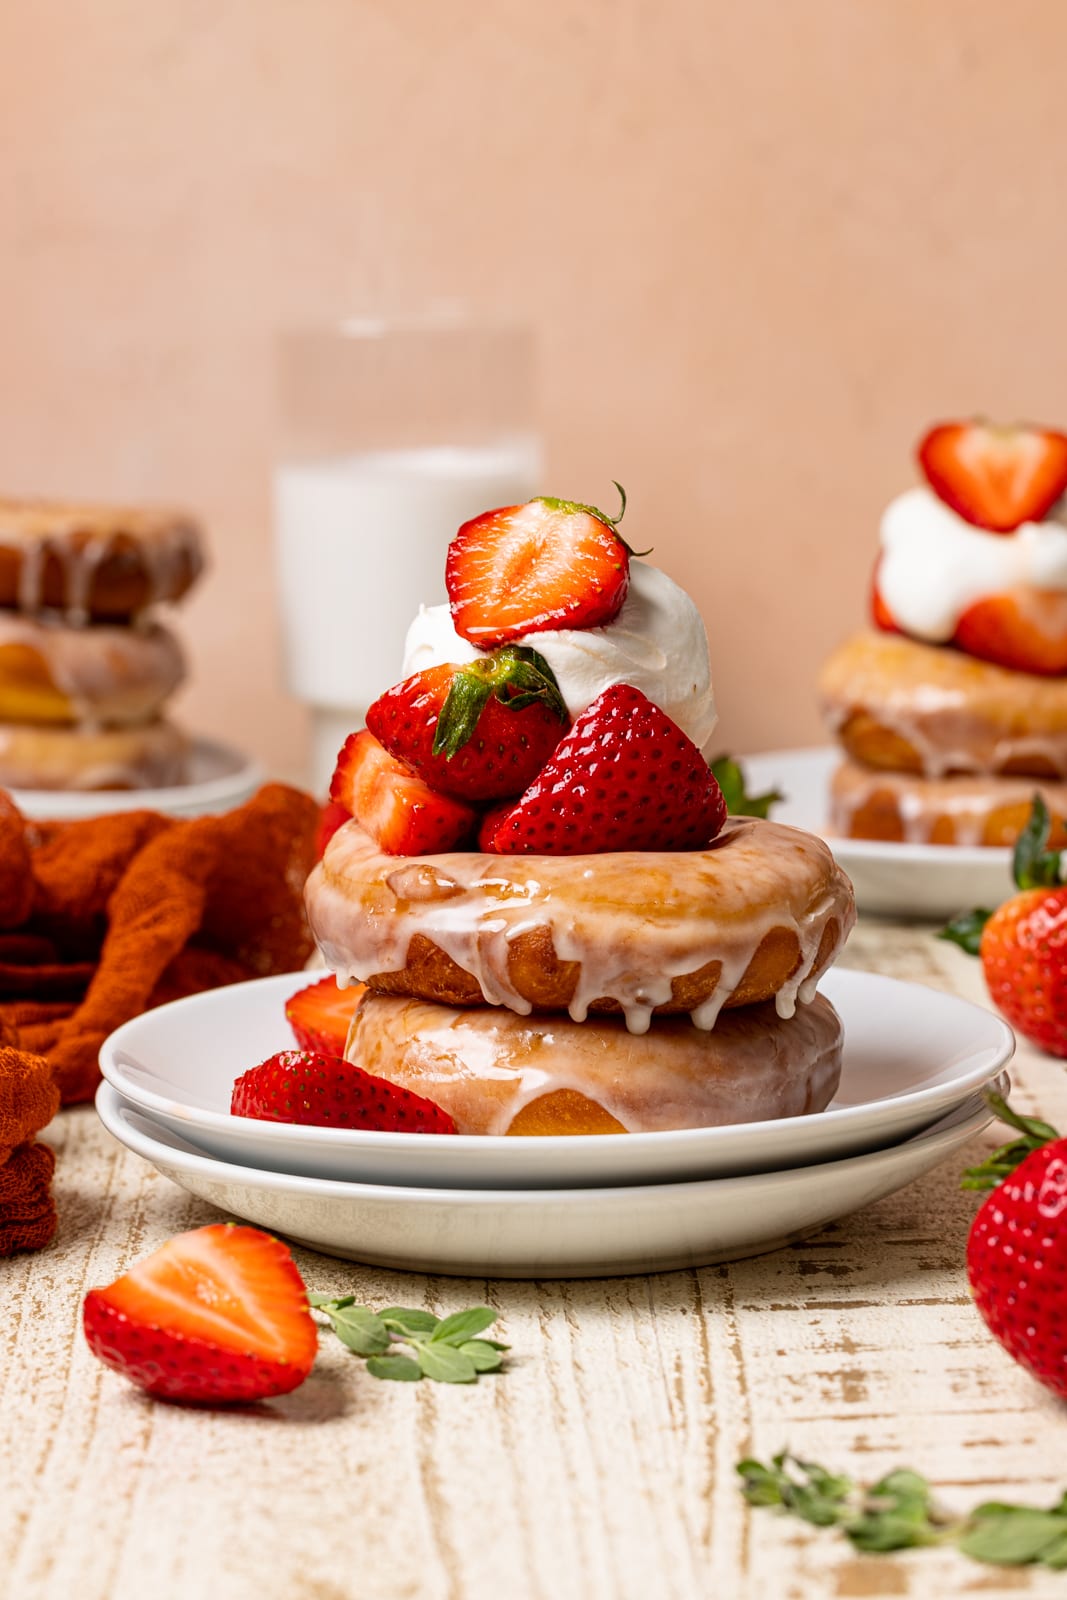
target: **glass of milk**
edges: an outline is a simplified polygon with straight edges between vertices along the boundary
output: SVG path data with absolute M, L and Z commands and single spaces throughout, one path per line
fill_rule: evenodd
M 339 745 L 362 722 L 370 702 L 400 678 L 405 633 L 419 606 L 445 601 L 444 570 L 447 545 L 463 522 L 489 508 L 526 501 L 541 489 L 541 451 L 534 421 L 532 331 L 513 323 L 478 322 L 459 314 L 438 313 L 416 317 L 352 319 L 331 328 L 290 333 L 281 342 L 283 433 L 274 486 L 276 557 L 286 676 L 290 690 L 308 705 L 310 717 L 310 780 L 317 793 L 326 793 Z

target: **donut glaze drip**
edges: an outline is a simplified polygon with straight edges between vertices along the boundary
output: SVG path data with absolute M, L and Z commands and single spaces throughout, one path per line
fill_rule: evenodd
M 56 620 L 46 620 L 0 611 L 0 719 L 38 721 L 44 710 L 48 720 L 74 723 L 86 727 L 136 723 L 150 719 L 184 678 L 183 654 L 175 636 L 162 625 L 73 627 Z M 20 693 L 31 696 L 31 713 L 22 718 L 8 703 L 17 704 Z
M 715 1126 L 806 1114 L 824 1109 L 836 1091 L 841 1069 L 842 1027 L 832 1005 L 820 995 L 790 1020 L 781 1020 L 770 1002 L 725 1013 L 712 1033 L 695 1029 L 686 1018 L 661 1017 L 646 1035 L 629 1034 L 620 1019 L 601 1017 L 578 1025 L 564 1016 L 537 1015 L 528 1019 L 505 1010 L 462 1010 L 405 998 L 368 994 L 356 1011 L 346 1048 L 346 1059 L 376 1075 L 430 1097 L 453 1116 L 459 1133 L 505 1135 L 523 1109 L 560 1092 L 578 1095 L 609 1114 L 624 1132 Z
M 1053 847 L 1058 848 L 1067 842 L 1062 829 L 1067 815 L 1067 785 L 1023 777 L 973 776 L 962 775 L 939 780 L 863 767 L 847 761 L 834 771 L 830 791 L 830 822 L 834 832 L 843 837 L 923 844 L 947 844 L 969 847 L 1002 847 L 1013 844 L 1027 821 L 1035 789 L 1042 794 L 1053 818 Z
M 851 886 L 822 841 L 798 829 L 737 817 L 706 850 L 687 852 L 623 852 L 584 856 L 502 857 L 470 851 L 411 858 L 383 855 L 354 821 L 339 829 L 307 885 L 307 906 L 311 927 L 326 961 L 343 984 L 405 969 L 413 936 L 421 933 L 475 980 L 486 1002 L 525 1015 L 533 1008 L 512 980 L 508 950 L 520 935 L 547 929 L 558 960 L 577 964 L 577 977 L 568 1008 L 572 1020 L 583 1021 L 594 1001 L 615 1001 L 632 1033 L 646 1032 L 654 1009 L 672 1001 L 672 980 L 720 964 L 712 992 L 689 1015 L 698 1029 L 710 1030 L 740 984 L 764 938 L 780 929 L 795 937 L 799 957 L 775 996 L 779 1017 L 792 1017 L 798 1001 L 811 1002 L 820 970 L 837 955 L 855 919 Z M 829 929 L 834 935 L 829 957 L 822 945 Z

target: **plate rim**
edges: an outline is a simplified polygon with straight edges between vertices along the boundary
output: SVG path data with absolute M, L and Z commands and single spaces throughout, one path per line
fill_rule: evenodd
M 724 1144 L 742 1128 L 759 1139 L 786 1123 L 846 1130 L 870 1114 L 870 1106 L 887 1105 L 904 1110 L 928 1100 L 943 1113 L 1004 1071 L 1014 1055 L 1017 1040 L 1008 1024 L 995 1013 L 960 996 L 914 982 L 852 968 L 837 967 L 823 976 L 831 991 L 839 984 L 870 984 L 914 991 L 979 1014 L 992 1030 L 985 1065 L 973 1067 L 955 1083 L 909 1090 L 875 1101 L 812 1113 L 803 1118 L 772 1119 L 720 1127 L 647 1131 L 627 1134 L 627 1143 L 638 1155 L 644 1150 L 676 1151 L 683 1157 L 688 1146 L 696 1143 L 710 1157 L 718 1134 Z M 234 1133 L 234 1119 L 220 1111 L 193 1110 L 151 1090 L 128 1089 L 115 1060 L 125 1035 L 151 1016 L 158 1017 L 176 1008 L 207 1007 L 218 1002 L 218 997 L 235 990 L 262 989 L 291 994 L 314 979 L 314 974 L 304 970 L 227 985 L 167 1003 L 124 1023 L 103 1041 L 98 1055 L 102 1074 L 117 1092 L 136 1106 L 209 1131 Z M 425 1134 L 330 1128 L 256 1120 L 248 1133 L 249 1140 L 263 1138 L 281 1149 L 294 1138 L 294 1127 L 301 1142 L 335 1154 L 375 1148 L 401 1155 L 425 1148 Z M 517 1148 L 514 1135 L 455 1135 L 448 1141 L 457 1161 L 480 1151 L 500 1155 Z M 536 1147 L 545 1154 L 578 1157 L 592 1145 L 599 1149 L 604 1141 L 596 1135 L 538 1136 Z M 955 1100 L 939 1098 L 936 1089 L 950 1093 L 959 1090 Z
M 527 1209 L 535 1206 L 610 1203 L 615 1197 L 639 1194 L 651 1204 L 670 1195 L 695 1195 L 697 1191 L 735 1194 L 738 1186 L 765 1183 L 783 1185 L 798 1177 L 839 1176 L 852 1171 L 882 1169 L 921 1144 L 951 1147 L 965 1142 L 993 1121 L 994 1113 L 977 1090 L 930 1126 L 905 1139 L 869 1152 L 786 1168 L 744 1174 L 653 1183 L 595 1185 L 576 1188 L 504 1188 L 488 1189 L 434 1188 L 303 1176 L 226 1162 L 204 1154 L 181 1151 L 133 1130 L 140 1143 L 159 1147 L 166 1163 L 195 1175 L 214 1176 L 216 1181 L 318 1199 L 391 1199 L 396 1203 L 415 1202 L 428 1206 L 454 1204 L 466 1209 L 506 1206 Z M 111 1124 L 125 1108 L 145 1117 L 106 1080 L 98 1086 L 94 1102 L 96 1113 L 109 1134 L 134 1154 L 156 1166 L 156 1160 L 121 1137 Z
M 266 770 L 258 758 L 225 741 L 205 736 L 191 736 L 189 743 L 190 754 L 207 753 L 232 758 L 235 769 L 227 775 L 194 782 L 147 789 L 85 791 L 12 788 L 8 791 L 21 812 L 41 820 L 75 820 L 92 806 L 93 814 L 146 809 L 167 812 L 177 807 L 230 801 L 236 792 L 260 787 L 266 781 Z

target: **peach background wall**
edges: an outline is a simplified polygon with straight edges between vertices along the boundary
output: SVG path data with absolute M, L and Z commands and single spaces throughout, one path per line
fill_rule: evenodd
M 824 650 L 861 619 L 879 509 L 911 477 L 910 446 L 928 418 L 973 410 L 1066 423 L 1065 353 L 1067 7 L 1054 0 L 539 0 L 42 0 L 0 8 L 0 485 L 14 491 L 180 498 L 202 511 L 212 533 L 213 572 L 182 619 L 197 669 L 183 715 L 200 729 L 243 741 L 279 770 L 298 771 L 305 726 L 280 683 L 270 547 L 270 465 L 275 442 L 274 333 L 282 326 L 369 306 L 413 306 L 442 295 L 531 316 L 541 336 L 541 405 L 552 492 L 596 498 L 616 476 L 631 493 L 629 534 L 696 594 L 709 626 L 725 743 L 742 751 L 818 738 L 811 683 Z

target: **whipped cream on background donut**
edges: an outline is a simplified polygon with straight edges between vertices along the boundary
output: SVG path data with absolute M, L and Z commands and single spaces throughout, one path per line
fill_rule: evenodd
M 601 628 L 537 631 L 514 641 L 538 651 L 551 666 L 572 720 L 609 686 L 623 682 L 638 688 L 665 712 L 705 754 L 717 722 L 706 631 L 698 609 L 686 592 L 659 569 L 633 558 L 627 597 L 616 619 Z M 482 653 L 454 631 L 448 604 L 420 609 L 406 636 L 403 676 L 445 663 L 466 664 Z
M 879 593 L 901 629 L 915 637 L 942 644 L 952 639 L 964 614 L 980 600 L 1022 588 L 1067 593 L 1067 526 L 1052 520 L 1024 523 L 1012 533 L 993 533 L 968 523 L 926 487 L 916 487 L 893 499 L 881 522 L 881 557 L 877 578 Z

